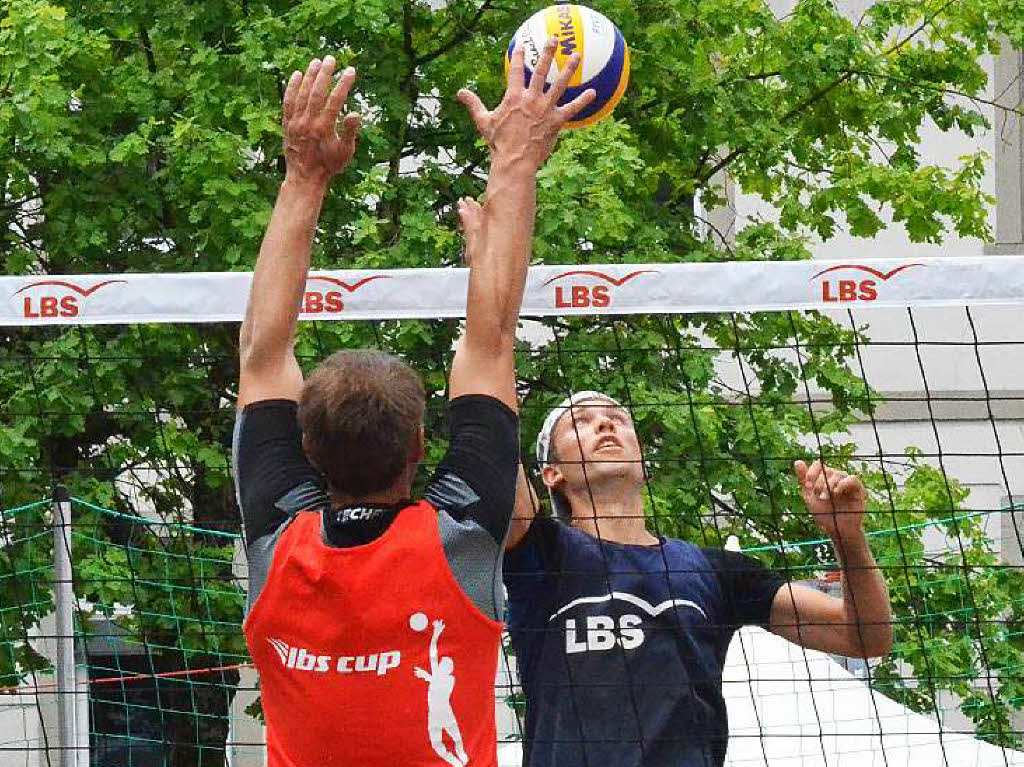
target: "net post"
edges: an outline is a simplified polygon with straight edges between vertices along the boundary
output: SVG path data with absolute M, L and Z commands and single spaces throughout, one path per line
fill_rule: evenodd
M 75 666 L 74 597 L 70 551 L 71 501 L 68 489 L 59 484 L 53 491 L 54 573 L 54 588 L 56 631 L 56 664 L 59 767 L 77 767 L 76 700 L 77 684 Z

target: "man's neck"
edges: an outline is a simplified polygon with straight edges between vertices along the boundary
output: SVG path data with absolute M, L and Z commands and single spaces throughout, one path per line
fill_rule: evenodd
M 653 545 L 658 543 L 659 539 L 647 530 L 640 493 L 632 489 L 626 494 L 591 492 L 585 497 L 570 497 L 570 503 L 573 510 L 572 526 L 601 540 L 617 543 L 639 545 Z
M 394 486 L 378 492 L 364 495 L 355 496 L 335 491 L 331 491 L 331 499 L 333 507 L 376 506 L 391 506 L 409 500 L 411 496 L 411 486 L 404 483 L 400 486 Z

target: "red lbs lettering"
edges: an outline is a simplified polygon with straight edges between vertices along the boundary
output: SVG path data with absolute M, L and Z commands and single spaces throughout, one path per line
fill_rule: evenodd
M 610 306 L 611 300 L 608 286 L 596 286 L 591 288 L 580 285 L 572 285 L 567 297 L 562 286 L 555 286 L 555 308 L 585 308 L 589 307 L 604 308 Z
M 76 317 L 79 313 L 79 307 L 75 296 L 65 296 L 60 298 L 53 296 L 41 296 L 38 300 L 38 305 L 34 310 L 32 297 L 26 296 L 23 301 L 24 317 L 33 318 Z
M 875 280 L 864 280 L 859 282 L 852 280 L 840 280 L 835 283 L 825 280 L 822 284 L 822 301 L 827 302 L 833 302 L 874 301 L 877 297 L 877 287 Z
M 322 313 L 339 313 L 343 311 L 344 307 L 341 293 L 335 291 L 331 291 L 323 294 L 315 291 L 310 291 L 305 293 L 302 310 L 305 313 L 311 314 Z

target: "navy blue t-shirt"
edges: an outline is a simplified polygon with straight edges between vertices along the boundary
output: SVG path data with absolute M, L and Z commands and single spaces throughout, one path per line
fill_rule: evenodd
M 657 546 L 608 543 L 549 518 L 537 518 L 521 543 L 505 555 L 504 570 L 508 596 L 508 628 L 526 698 L 524 767 L 718 767 L 724 763 L 728 734 L 727 712 L 722 692 L 722 670 L 731 636 L 741 625 L 768 625 L 773 597 L 785 581 L 748 556 L 664 538 Z

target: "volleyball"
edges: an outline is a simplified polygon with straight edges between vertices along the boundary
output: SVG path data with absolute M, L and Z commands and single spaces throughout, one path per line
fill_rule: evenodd
M 597 98 L 564 127 L 573 128 L 585 127 L 594 123 L 611 113 L 621 99 L 628 83 L 630 64 L 628 46 L 619 29 L 602 14 L 581 5 L 557 4 L 537 12 L 520 26 L 509 45 L 505 60 L 506 78 L 512 54 L 517 46 L 523 46 L 527 83 L 532 74 L 546 40 L 557 35 L 559 40 L 554 59 L 546 80 L 550 86 L 574 53 L 580 53 L 580 64 L 565 92 L 559 100 L 560 105 L 568 103 L 588 89 L 594 89 Z

